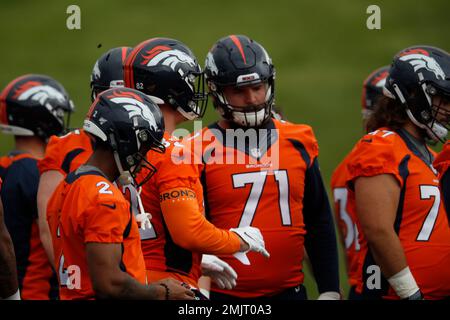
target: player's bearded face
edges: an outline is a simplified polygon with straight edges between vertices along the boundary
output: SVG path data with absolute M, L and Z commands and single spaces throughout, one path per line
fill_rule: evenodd
M 232 86 L 228 86 L 223 88 L 223 93 L 229 104 L 234 107 L 242 108 L 249 107 L 253 107 L 261 105 L 265 103 L 268 84 L 264 82 L 262 83 L 244 86 L 240 87 Z

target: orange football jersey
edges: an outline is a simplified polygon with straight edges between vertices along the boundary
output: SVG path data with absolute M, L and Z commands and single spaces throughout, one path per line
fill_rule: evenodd
M 46 171 L 52 170 L 56 170 L 65 176 L 76 169 L 87 161 L 92 154 L 92 143 L 90 138 L 84 131 L 83 129 L 77 129 L 65 135 L 60 137 L 56 136 L 52 136 L 49 141 L 46 148 L 45 157 L 39 161 L 38 165 L 40 173 L 41 174 Z
M 258 227 L 264 238 L 266 248 L 271 255 L 268 259 L 257 253 L 252 252 L 246 253 L 251 265 L 245 265 L 230 255 L 218 255 L 238 273 L 237 286 L 232 290 L 222 290 L 213 284 L 212 291 L 244 298 L 273 295 L 303 283 L 304 276 L 302 263 L 304 256 L 304 237 L 306 233 L 303 211 L 305 173 L 312 165 L 318 154 L 318 144 L 311 128 L 305 125 L 296 125 L 283 121 L 273 120 L 273 130 L 254 131 L 259 135 L 259 141 L 268 141 L 253 148 L 248 148 L 242 143 L 244 138 L 228 136 L 233 130 L 223 130 L 216 122 L 195 135 L 191 138 L 191 147 L 196 155 L 201 149 L 201 157 L 197 157 L 205 198 L 206 217 L 217 227 L 225 229 L 248 226 Z M 201 147 L 196 147 L 199 142 Z
M 350 286 L 355 286 L 358 282 L 358 274 L 359 270 L 358 263 L 359 254 L 361 246 L 359 236 L 359 230 L 356 222 L 357 220 L 354 198 L 349 197 L 349 191 L 347 187 L 347 182 L 349 175 L 347 167 L 347 158 L 344 159 L 333 172 L 331 180 L 331 186 L 334 202 L 335 215 L 341 234 L 345 249 L 346 259 L 347 273 Z
M 392 131 L 386 128 L 381 128 L 361 138 L 347 159 L 349 173 L 348 186 L 352 190 L 353 182 L 356 178 L 363 176 L 368 177 L 383 174 L 390 174 L 394 176 L 401 188 L 400 200 L 394 227 L 403 247 L 409 267 L 425 299 L 438 299 L 450 296 L 450 270 L 448 266 L 450 262 L 450 229 L 441 199 L 437 174 L 432 165 L 433 152 L 429 151 L 430 159 L 422 156 L 404 130 Z M 381 282 L 382 286 L 379 290 L 371 290 L 365 285 L 367 279 L 371 274 L 367 268 L 376 264 L 370 252 L 367 247 L 361 247 L 359 264 L 363 278 L 359 280 L 357 291 L 368 297 L 381 297 L 389 299 L 398 299 L 393 289 L 389 287 L 387 280 L 383 278 Z
M 121 269 L 142 283 L 146 284 L 145 266 L 141 250 L 138 226 L 127 202 L 120 191 L 98 171 L 94 167 L 84 166 L 68 175 L 65 180 L 60 183 L 49 202 L 47 219 L 50 227 L 55 255 L 55 265 L 57 269 L 60 288 L 60 296 L 62 300 L 73 299 L 94 299 L 95 295 L 87 266 L 85 247 L 87 243 L 115 243 L 123 245 Z
M 239 250 L 240 245 L 238 236 L 233 233 L 216 228 L 204 218 L 203 197 L 203 190 L 199 180 L 198 169 L 195 164 L 183 164 L 177 162 L 179 156 L 188 157 L 183 154 L 184 146 L 175 138 L 170 136 L 166 133 L 164 137 L 166 144 L 166 152 L 162 154 L 150 151 L 147 155 L 147 159 L 157 170 L 153 177 L 143 186 L 141 196 L 145 210 L 152 215 L 151 223 L 153 228 L 141 231 L 142 248 L 150 282 L 169 276 L 188 283 L 192 286 L 197 287 L 197 281 L 201 274 L 200 265 L 202 252 L 214 254 L 222 252 L 233 253 Z M 193 233 L 196 237 L 196 247 L 203 252 L 186 250 L 182 245 L 186 236 L 192 237 Z M 179 243 L 175 242 L 174 238 L 179 239 Z

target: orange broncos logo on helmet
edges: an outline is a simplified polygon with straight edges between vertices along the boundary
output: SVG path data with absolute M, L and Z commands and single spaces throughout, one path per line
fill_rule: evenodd
M 157 46 L 147 51 L 145 52 L 147 53 L 140 55 L 145 59 L 139 64 L 143 65 L 147 65 L 149 62 L 151 60 L 156 56 L 162 52 L 166 51 L 171 50 L 171 48 L 166 46 L 160 45 L 161 46 Z
M 21 95 L 24 92 L 28 90 L 33 87 L 42 85 L 42 83 L 37 81 L 28 81 L 20 86 L 15 92 L 12 98 L 15 99 Z
M 424 55 L 429 56 L 429 52 L 423 49 L 417 48 L 416 49 L 412 49 L 406 50 L 405 51 L 400 53 L 399 56 L 401 57 L 406 55 L 415 54 L 420 54 Z
M 389 73 L 387 72 L 389 71 L 385 71 L 383 72 L 376 77 L 371 81 L 371 85 L 375 86 L 379 85 L 381 81 L 386 79 Z
M 113 93 L 107 96 L 108 99 L 112 99 L 118 97 L 132 98 L 141 102 L 143 102 L 143 101 L 142 97 L 133 92 L 128 91 L 116 90 Z

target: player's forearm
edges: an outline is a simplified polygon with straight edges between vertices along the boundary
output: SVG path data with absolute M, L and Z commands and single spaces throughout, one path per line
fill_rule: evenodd
M 182 232 L 176 231 L 172 233 L 174 235 L 173 239 L 178 245 L 191 251 L 201 252 L 205 254 L 232 254 L 240 251 L 241 246 L 241 242 L 238 236 L 232 232 L 231 232 L 217 228 L 205 219 L 196 223 L 192 224 L 190 228 L 185 228 L 190 232 Z
M 39 230 L 39 234 L 42 244 L 52 266 L 54 266 L 54 257 L 52 240 L 47 220 L 47 208 L 48 202 L 52 194 L 63 177 L 60 173 L 54 170 L 50 170 L 43 173 L 40 179 L 37 195 L 38 219 Z
M 178 245 L 188 250 L 208 254 L 232 254 L 240 250 L 240 241 L 238 236 L 232 232 L 225 230 L 216 227 L 205 218 L 199 209 L 196 198 L 186 198 L 185 200 L 173 202 L 171 201 L 165 201 L 161 202 L 161 209 L 167 226 L 174 242 Z M 166 192 L 170 194 L 171 190 Z
M 334 224 L 328 198 L 320 172 L 317 157 L 310 168 L 306 171 L 305 178 L 305 189 L 303 203 L 304 204 L 303 211 L 305 226 L 307 232 L 305 236 L 305 247 L 311 262 L 319 292 L 323 292 L 332 291 L 339 292 L 338 254 Z
M 164 299 L 165 293 L 165 289 L 159 285 L 143 285 L 127 274 L 122 272 L 120 276 L 114 278 L 110 278 L 108 282 L 102 285 L 95 285 L 94 288 L 96 294 L 99 298 L 110 299 L 135 300 L 159 300 Z
M 336 240 L 333 223 L 311 226 L 310 226 L 305 237 L 305 245 L 318 288 L 319 292 L 323 292 L 332 291 L 339 292 L 340 289 L 339 284 L 338 257 Z
M 0 298 L 4 298 L 10 296 L 16 292 L 18 288 L 18 284 L 17 277 L 15 256 L 13 247 L 11 239 L 8 235 L 3 235 L 0 239 Z
M 407 265 L 407 261 L 400 241 L 393 228 L 386 228 L 374 226 L 373 228 L 365 226 L 363 228 L 363 232 L 367 240 L 370 249 L 376 262 L 380 268 L 385 277 L 388 278 L 404 269 Z
M 47 221 L 43 221 L 39 218 L 38 222 L 39 224 L 39 232 L 40 240 L 50 262 L 53 268 L 55 268 L 54 263 L 54 258 L 53 245 L 50 230 Z

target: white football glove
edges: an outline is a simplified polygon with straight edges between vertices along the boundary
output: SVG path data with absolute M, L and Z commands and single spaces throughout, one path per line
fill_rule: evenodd
M 327 291 L 329 292 L 325 292 L 321 293 L 317 299 L 318 300 L 341 300 L 341 296 L 340 293 L 331 291 Z
M 240 236 L 243 240 L 245 242 L 249 245 L 249 249 L 244 252 L 238 252 L 233 255 L 242 263 L 246 265 L 251 264 L 247 256 L 246 257 L 246 252 L 251 251 L 257 252 L 268 258 L 270 256 L 269 252 L 265 249 L 265 245 L 263 237 L 259 229 L 254 227 L 247 226 L 245 227 L 235 228 L 231 228 L 230 231 L 234 232 Z
M 233 289 L 236 285 L 237 274 L 233 268 L 227 263 L 216 256 L 203 254 L 201 265 L 202 273 L 203 275 L 208 276 L 222 289 L 226 289 L 229 290 Z

